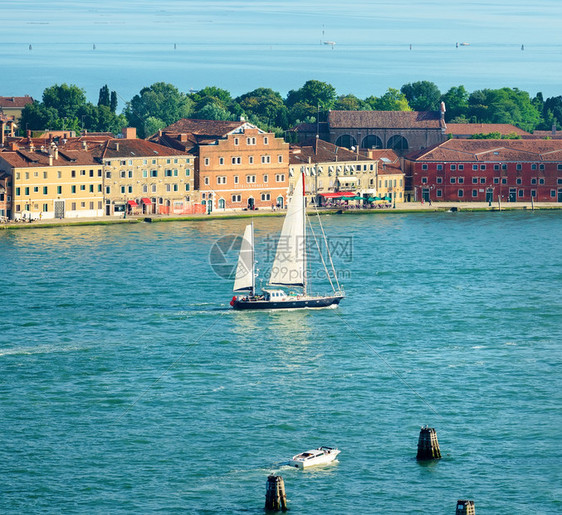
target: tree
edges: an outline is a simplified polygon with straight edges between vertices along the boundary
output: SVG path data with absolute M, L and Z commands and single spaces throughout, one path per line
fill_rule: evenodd
M 469 93 L 463 85 L 455 87 L 451 87 L 446 93 L 442 95 L 441 100 L 445 103 L 447 116 L 447 120 L 460 119 L 465 117 L 468 111 L 468 105 Z
M 532 103 L 528 93 L 517 88 L 503 88 L 499 89 L 489 89 L 477 90 L 471 94 L 468 101 L 469 105 L 469 116 L 477 122 L 482 123 L 505 123 L 515 125 L 526 131 L 531 131 L 535 129 L 541 121 L 541 115 L 537 109 Z
M 56 109 L 52 107 L 46 107 L 43 103 L 35 101 L 35 102 L 26 105 L 22 111 L 20 122 L 19 124 L 22 131 L 33 130 L 41 130 L 53 128 L 58 124 L 58 113 Z
M 387 92 L 382 97 L 378 98 L 374 96 L 371 96 L 365 99 L 365 103 L 373 110 L 390 111 L 410 111 L 412 110 L 409 105 L 405 95 L 395 88 L 388 88 Z
M 332 109 L 336 99 L 336 90 L 332 85 L 316 80 L 308 80 L 299 90 L 290 90 L 285 103 L 289 109 L 298 103 L 301 103 L 316 107 L 320 106 L 320 109 L 324 111 Z
M 143 88 L 138 95 L 135 95 L 131 101 L 127 103 L 124 113 L 130 126 L 136 127 L 140 137 L 146 137 L 148 135 L 148 129 L 145 125 L 150 117 L 158 119 L 165 123 L 166 126 L 171 124 L 182 118 L 189 117 L 192 112 L 192 106 L 193 102 L 184 94 L 180 92 L 175 86 L 163 82 L 159 82 L 147 87 Z
M 417 81 L 419 82 L 409 83 L 402 86 L 401 91 L 405 96 L 411 108 L 416 111 L 438 111 L 441 98 L 441 93 L 437 86 L 433 82 L 427 81 Z
M 203 106 L 200 110 L 196 111 L 195 115 L 197 119 L 218 120 L 232 120 L 233 116 L 230 112 L 223 108 L 221 104 L 217 103 L 210 102 Z
M 253 120 L 257 123 L 263 124 L 267 127 L 274 125 L 286 128 L 287 118 L 287 109 L 280 94 L 272 89 L 266 88 L 258 88 L 235 99 L 234 103 L 238 105 L 245 116 Z
M 205 99 L 211 98 L 223 104 L 226 109 L 230 104 L 232 102 L 232 98 L 230 92 L 224 89 L 213 86 L 208 86 L 200 90 L 189 95 L 192 101 L 196 104 Z
M 86 96 L 84 90 L 75 85 L 62 84 L 49 87 L 44 90 L 42 99 L 45 107 L 50 107 L 56 109 L 59 118 L 70 118 L 75 117 L 80 107 L 86 104 Z
M 110 93 L 109 88 L 106 83 L 102 88 L 101 87 L 99 93 L 98 106 L 109 106 L 110 104 Z
M 110 102 L 109 106 L 112 112 L 115 113 L 116 113 L 117 108 L 118 104 L 117 95 L 116 91 L 111 91 Z
M 557 96 L 548 98 L 544 103 L 542 114 L 543 114 L 544 124 L 546 130 L 551 129 L 553 122 L 558 126 L 556 127 L 561 127 L 562 121 L 562 96 Z
M 342 95 L 337 98 L 334 104 L 333 109 L 337 110 L 356 111 L 361 110 L 365 110 L 366 103 L 351 93 L 346 95 Z

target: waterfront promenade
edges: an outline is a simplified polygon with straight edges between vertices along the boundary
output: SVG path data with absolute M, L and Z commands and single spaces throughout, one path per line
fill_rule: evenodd
M 9 221 L 0 223 L 0 229 L 18 229 L 78 225 L 132 224 L 147 221 L 156 222 L 179 221 L 199 221 L 219 219 L 281 216 L 285 215 L 285 210 L 275 210 L 266 209 L 253 211 L 237 210 L 207 214 L 181 215 L 145 215 L 141 214 L 129 215 L 125 218 L 111 217 L 105 217 L 50 219 L 35 220 L 31 222 L 23 221 Z M 322 214 L 390 214 L 418 212 L 422 213 L 460 211 L 488 211 L 499 212 L 497 201 L 490 206 L 487 202 L 434 202 L 430 205 L 426 202 L 408 202 L 406 203 L 396 203 L 395 207 L 390 207 L 366 209 L 350 207 L 346 208 L 337 207 L 328 209 L 323 208 L 318 211 Z M 533 205 L 529 202 L 518 202 L 516 203 L 502 203 L 501 210 L 562 210 L 562 203 L 552 202 L 540 202 Z M 309 209 L 309 213 L 316 212 Z

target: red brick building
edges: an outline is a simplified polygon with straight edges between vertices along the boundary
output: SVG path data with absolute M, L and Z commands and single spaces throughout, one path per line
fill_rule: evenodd
M 418 201 L 422 199 L 436 201 L 466 201 L 495 202 L 500 198 L 505 202 L 528 202 L 532 200 L 540 202 L 562 202 L 562 140 L 474 140 L 452 139 L 440 144 L 406 156 L 404 166 L 406 177 L 407 199 Z

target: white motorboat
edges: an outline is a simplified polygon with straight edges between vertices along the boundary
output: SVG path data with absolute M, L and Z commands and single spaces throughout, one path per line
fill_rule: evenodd
M 294 456 L 289 463 L 292 466 L 303 469 L 311 466 L 324 465 L 333 462 L 337 457 L 341 451 L 336 448 L 322 446 L 322 447 L 304 452 Z

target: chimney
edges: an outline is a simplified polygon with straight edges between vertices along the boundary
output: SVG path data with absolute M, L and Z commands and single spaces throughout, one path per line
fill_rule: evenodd
M 18 144 L 15 142 L 10 142 L 10 150 L 13 151 L 17 151 L 19 148 Z
M 82 141 L 82 148 L 85 150 L 89 149 L 88 148 L 87 141 Z
M 552 134 L 553 136 L 556 135 L 556 131 L 557 131 L 556 127 L 556 123 L 554 122 L 553 121 L 552 128 Z
M 179 141 L 182 142 L 186 142 L 187 140 L 187 134 L 181 133 L 179 135 Z
M 58 160 L 58 147 L 55 147 L 54 152 L 54 159 L 57 160 Z
M 136 132 L 136 128 L 134 127 L 126 127 L 122 129 L 122 135 L 124 139 L 136 139 L 137 137 Z
M 116 146 L 115 150 L 118 151 L 119 151 L 119 142 L 115 142 L 115 148 Z
M 5 125 L 6 125 L 3 119 L 0 119 L 0 146 L 2 146 L 3 148 L 5 141 Z
M 49 162 L 49 166 L 52 166 L 53 164 L 53 155 L 51 154 L 50 153 L 48 158 Z

